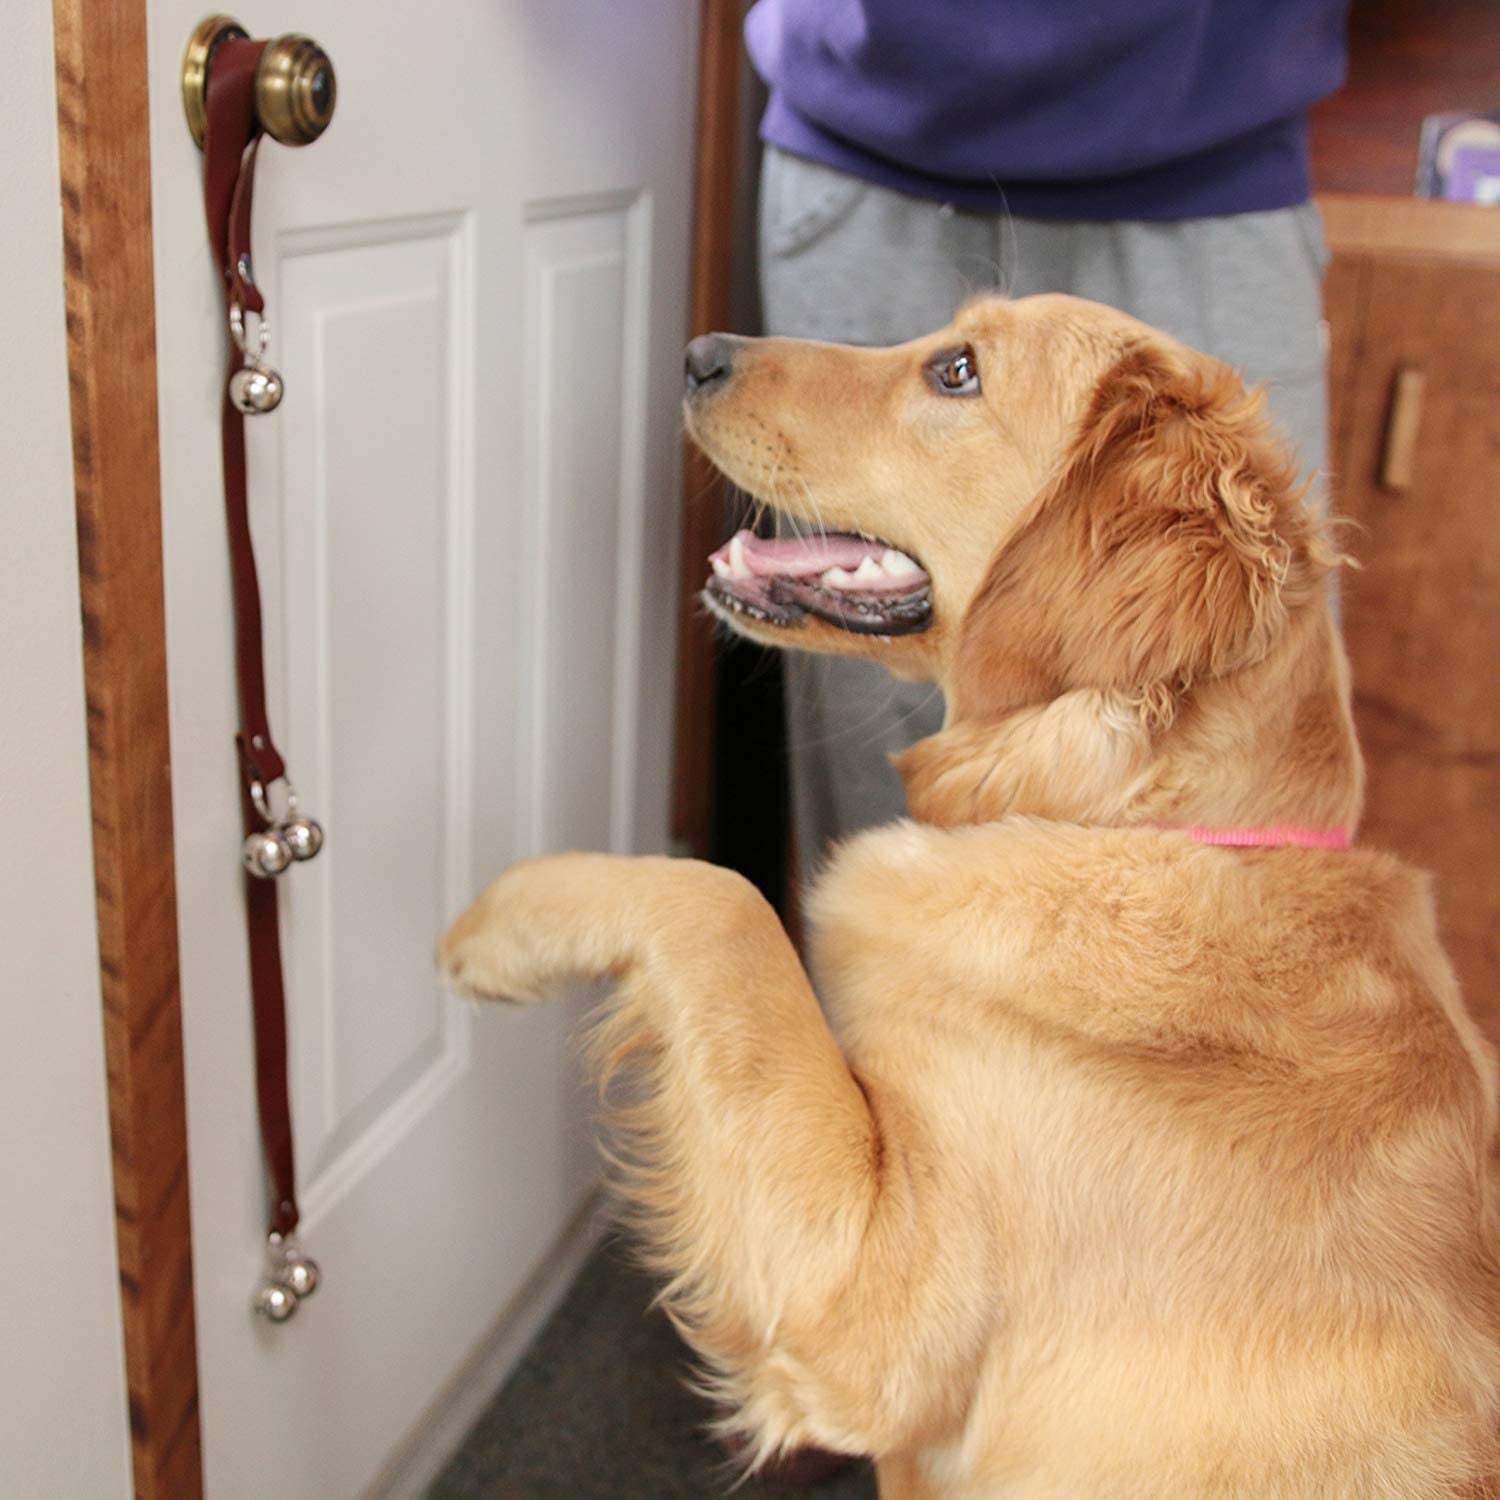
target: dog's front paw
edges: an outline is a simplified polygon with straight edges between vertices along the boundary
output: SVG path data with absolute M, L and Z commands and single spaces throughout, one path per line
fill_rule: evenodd
M 577 889 L 569 884 L 569 865 L 581 856 L 559 855 L 517 865 L 493 882 L 450 927 L 437 947 L 437 965 L 446 982 L 455 990 L 476 997 L 520 1003 L 534 1002 L 568 978 L 587 972 L 588 966 L 570 938 L 577 911 Z
M 453 923 L 439 943 L 436 957 L 440 973 L 453 990 L 475 997 L 529 1004 L 541 998 L 548 986 L 546 975 L 540 972 L 534 947 L 537 913 L 530 912 L 528 921 L 522 912 L 532 904 L 524 900 L 517 869 L 495 880 Z

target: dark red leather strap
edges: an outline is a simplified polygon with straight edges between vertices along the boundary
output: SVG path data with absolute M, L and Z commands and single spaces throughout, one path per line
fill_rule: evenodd
M 252 992 L 258 1113 L 262 1145 L 271 1187 L 268 1229 L 284 1236 L 295 1230 L 301 1216 L 296 1199 L 295 1156 L 288 1092 L 287 1030 L 277 909 L 278 887 L 276 880 L 255 878 L 244 876 Z M 247 832 L 261 825 L 242 787 L 242 811 Z
M 264 301 L 254 282 L 250 256 L 251 207 L 259 130 L 255 112 L 254 83 L 264 41 L 230 40 L 221 44 L 212 56 L 206 102 L 205 159 L 205 206 L 210 245 L 223 282 L 226 309 L 260 315 Z M 222 415 L 222 452 L 227 525 L 235 614 L 236 662 L 240 718 L 237 740 L 240 761 L 242 826 L 246 836 L 269 826 L 251 791 L 257 783 L 264 790 L 285 774 L 285 764 L 272 739 L 266 710 L 260 594 L 248 518 L 244 419 L 225 393 Z M 271 1185 L 270 1229 L 286 1236 L 297 1226 L 294 1153 L 287 1079 L 287 1028 L 279 937 L 277 881 L 244 876 L 253 1004 L 258 1106 L 262 1143 Z M 244 356 L 231 344 L 228 374 L 242 366 Z
M 264 42 L 235 40 L 222 43 L 213 54 L 207 92 L 205 142 L 205 205 L 210 246 L 221 278 L 227 307 L 259 315 L 265 305 L 251 273 L 250 220 L 259 129 L 256 119 L 254 81 Z M 245 465 L 243 419 L 225 394 L 222 437 L 230 550 L 236 605 L 236 649 L 241 728 L 239 746 L 242 764 L 265 787 L 284 774 L 285 764 L 272 739 L 265 705 L 261 609 L 244 489 Z M 231 344 L 227 371 L 231 374 L 242 364 L 242 353 Z
M 205 159 L 205 203 L 211 252 L 226 281 L 226 297 L 233 296 L 241 256 L 248 260 L 250 251 L 250 216 L 255 150 L 260 137 L 255 108 L 255 78 L 266 42 L 236 39 L 221 44 L 213 51 L 207 95 L 204 149 Z M 251 284 L 247 299 L 240 304 L 257 313 L 262 309 L 260 294 Z M 251 155 L 248 172 L 241 171 L 247 153 Z

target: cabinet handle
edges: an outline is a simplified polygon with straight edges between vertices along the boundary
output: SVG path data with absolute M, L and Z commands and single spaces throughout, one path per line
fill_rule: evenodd
M 1425 373 L 1417 367 L 1403 366 L 1397 372 L 1387 420 L 1380 470 L 1380 482 L 1385 488 L 1399 492 L 1407 491 L 1411 484 L 1425 388 Z

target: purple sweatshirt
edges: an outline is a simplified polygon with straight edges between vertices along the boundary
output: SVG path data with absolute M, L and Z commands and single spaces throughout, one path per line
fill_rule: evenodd
M 758 0 L 745 21 L 750 57 L 771 91 L 760 132 L 765 142 L 886 186 L 970 208 L 1054 219 L 1165 219 L 1281 208 L 1303 202 L 1310 194 L 1306 111 L 1343 81 L 1346 0 L 769 0 Z

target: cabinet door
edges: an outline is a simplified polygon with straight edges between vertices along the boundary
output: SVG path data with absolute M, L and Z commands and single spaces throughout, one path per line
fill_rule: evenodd
M 1344 575 L 1345 629 L 1354 672 L 1355 709 L 1369 774 L 1361 842 L 1387 848 L 1435 874 L 1443 933 L 1474 1016 L 1500 1041 L 1500 552 L 1500 267 L 1427 259 L 1348 257 L 1336 260 L 1327 291 L 1333 330 L 1335 497 L 1340 512 L 1358 523 L 1342 540 L 1363 566 Z M 1382 481 L 1392 456 L 1407 473 L 1404 489 Z M 1409 465 L 1389 451 L 1407 427 Z

